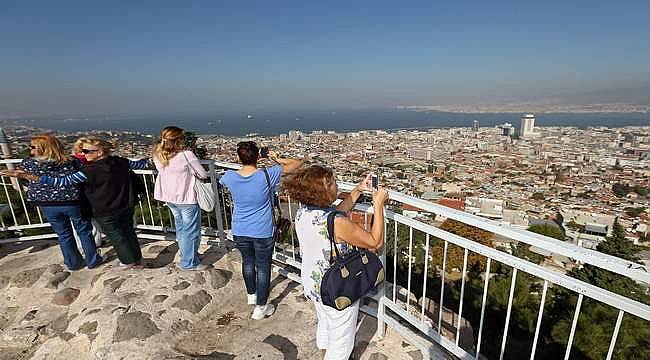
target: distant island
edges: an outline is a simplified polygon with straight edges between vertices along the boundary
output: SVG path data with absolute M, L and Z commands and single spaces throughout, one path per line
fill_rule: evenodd
M 401 105 L 396 107 L 397 109 L 414 111 L 419 112 L 439 112 L 462 113 L 524 113 L 528 112 L 539 113 L 650 113 L 650 105 L 646 105 L 623 103 L 599 103 L 575 105 L 569 105 L 553 103 L 544 103 L 532 102 L 530 103 L 521 103 L 485 104 L 481 103 L 466 105 Z

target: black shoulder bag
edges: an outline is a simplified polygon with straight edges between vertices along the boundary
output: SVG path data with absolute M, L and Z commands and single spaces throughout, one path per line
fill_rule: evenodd
M 284 238 L 285 234 L 289 233 L 292 224 L 290 220 L 282 217 L 282 212 L 278 202 L 273 195 L 273 187 L 271 186 L 270 179 L 267 169 L 263 167 L 263 170 L 269 190 L 269 198 L 270 204 L 272 211 L 272 220 L 274 227 L 274 235 L 273 233 L 274 242 L 281 242 Z
M 380 259 L 372 252 L 367 249 L 352 248 L 352 250 L 342 256 L 334 240 L 334 221 L 337 211 L 333 211 L 328 214 L 327 222 L 328 236 L 330 243 L 330 267 L 323 276 L 320 287 L 321 300 L 323 304 L 339 310 L 343 310 L 375 288 L 384 281 L 385 275 L 383 266 Z M 334 252 L 337 257 L 332 257 Z

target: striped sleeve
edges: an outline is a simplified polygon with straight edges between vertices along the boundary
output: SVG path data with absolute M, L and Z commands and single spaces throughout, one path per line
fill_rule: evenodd
M 45 184 L 52 186 L 67 186 L 86 182 L 87 176 L 81 171 L 79 171 L 74 173 L 61 177 L 41 176 L 39 180 L 40 183 Z
M 129 165 L 130 169 L 137 170 L 144 169 L 148 167 L 149 163 L 149 159 L 143 159 L 134 161 L 129 159 Z

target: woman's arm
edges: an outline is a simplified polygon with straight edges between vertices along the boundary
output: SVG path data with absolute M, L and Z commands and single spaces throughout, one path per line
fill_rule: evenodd
M 135 170 L 145 169 L 145 168 L 149 167 L 149 164 L 150 160 L 148 159 L 132 160 L 128 159 L 130 169 Z
M 377 250 L 381 248 L 384 244 L 384 204 L 388 197 L 388 192 L 384 189 L 379 189 L 373 193 L 373 206 L 374 212 L 371 230 L 367 231 L 347 218 L 341 217 L 335 218 L 334 234 L 336 242 L 345 242 L 356 247 Z
M 359 197 L 364 191 L 371 191 L 370 181 L 371 183 L 371 174 L 368 174 L 350 193 L 350 195 L 341 202 L 336 208 L 340 211 L 347 212 L 351 211 Z
M 52 186 L 66 186 L 79 184 L 83 183 L 87 181 L 87 177 L 82 171 L 78 171 L 74 173 L 67 175 L 63 177 L 41 176 L 34 175 L 27 172 L 23 170 L 3 170 L 0 174 L 13 177 L 16 177 L 29 180 L 34 182 L 38 182 Z
M 186 156 L 186 158 L 191 167 L 199 178 L 203 179 L 207 178 L 208 174 L 200 163 L 200 161 L 192 151 L 187 151 L 184 153 Z
M 297 169 L 301 167 L 303 163 L 303 160 L 298 159 L 282 158 L 278 157 L 277 153 L 273 151 L 269 151 L 269 158 L 274 161 L 278 163 L 282 168 L 282 173 L 285 174 L 290 173 Z

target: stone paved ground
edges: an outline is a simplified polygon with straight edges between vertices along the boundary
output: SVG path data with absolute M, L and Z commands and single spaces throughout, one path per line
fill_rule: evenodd
M 184 272 L 173 267 L 178 247 L 172 242 L 159 241 L 142 244 L 147 270 L 124 270 L 111 261 L 97 269 L 68 272 L 63 266 L 58 246 L 51 242 L 0 245 L 0 360 L 29 359 L 255 359 L 321 359 L 322 355 L 315 347 L 315 315 L 311 305 L 301 294 L 300 286 L 280 276 L 273 276 L 270 300 L 278 306 L 275 316 L 259 321 L 250 320 L 251 306 L 246 305 L 239 253 L 230 248 L 214 246 L 201 248 L 205 263 L 214 264 L 211 269 L 199 272 Z M 355 359 L 421 359 L 420 352 L 391 332 L 381 341 L 374 338 L 375 320 L 361 313 L 355 353 Z M 101 250 L 109 258 L 114 257 L 113 249 L 106 247 Z

